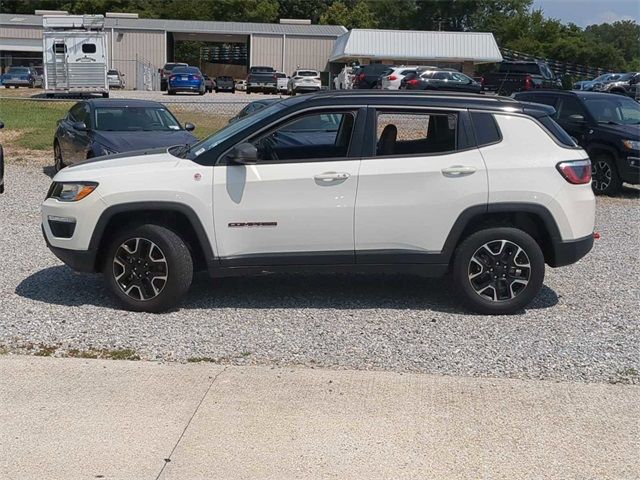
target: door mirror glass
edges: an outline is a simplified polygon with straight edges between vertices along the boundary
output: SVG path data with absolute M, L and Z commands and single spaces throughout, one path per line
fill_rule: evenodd
M 235 163 L 243 165 L 256 164 L 258 160 L 258 152 L 256 147 L 252 143 L 245 142 L 237 145 L 230 151 L 229 156 L 230 160 Z
M 74 129 L 80 131 L 84 131 L 88 130 L 87 126 L 84 122 L 78 121 L 79 122 L 74 122 L 72 126 L 73 126 Z
M 184 126 L 185 130 L 190 131 L 196 130 L 194 129 L 196 128 L 195 125 L 193 123 L 187 122 Z

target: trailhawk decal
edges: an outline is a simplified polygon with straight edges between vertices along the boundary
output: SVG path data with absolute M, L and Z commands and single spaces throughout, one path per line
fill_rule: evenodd
M 276 227 L 278 222 L 232 222 L 228 224 L 228 228 L 243 228 L 264 227 Z

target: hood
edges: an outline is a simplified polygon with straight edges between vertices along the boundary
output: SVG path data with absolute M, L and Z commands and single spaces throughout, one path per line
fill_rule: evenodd
M 142 150 L 146 150 L 159 147 L 165 147 L 196 142 L 197 140 L 191 133 L 184 130 L 177 130 L 175 131 L 133 131 L 129 132 L 113 131 L 93 131 L 93 137 L 96 142 L 111 150 L 121 153 Z
M 83 161 L 65 168 L 58 173 L 56 177 L 69 177 L 77 178 L 78 173 L 83 174 L 90 172 L 111 172 L 118 171 L 124 168 L 131 173 L 139 171 L 146 171 L 151 168 L 155 171 L 164 168 L 171 168 L 181 160 L 168 153 L 166 147 L 161 149 L 143 150 L 115 155 L 98 157 Z M 61 179 L 63 182 L 66 178 Z

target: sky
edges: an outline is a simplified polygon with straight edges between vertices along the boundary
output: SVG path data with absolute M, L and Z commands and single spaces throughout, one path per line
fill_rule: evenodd
M 556 18 L 566 23 L 571 22 L 583 27 L 592 24 L 598 24 L 606 22 L 611 23 L 618 20 L 634 20 L 640 24 L 640 0 L 534 0 L 533 9 L 542 8 L 547 17 Z

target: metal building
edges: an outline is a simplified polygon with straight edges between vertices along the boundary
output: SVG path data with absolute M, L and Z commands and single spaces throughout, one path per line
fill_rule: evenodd
M 311 25 L 308 21 L 284 20 L 277 24 L 153 19 L 142 19 L 132 15 L 106 13 L 105 26 L 108 36 L 110 67 L 125 73 L 128 87 L 133 88 L 140 84 L 141 72 L 158 69 L 168 61 L 181 61 L 174 57 L 174 47 L 177 42 L 186 41 L 206 42 L 213 45 L 211 52 L 213 65 L 227 66 L 237 77 L 244 76 L 249 65 L 265 65 L 290 74 L 299 67 L 327 71 L 329 58 L 336 39 L 347 31 L 345 27 L 329 25 Z M 0 14 L 0 70 L 4 71 L 10 65 L 36 66 L 42 64 L 42 16 L 36 15 Z
M 355 62 L 362 64 L 379 63 L 402 65 L 428 65 L 455 68 L 468 74 L 472 74 L 476 64 L 502 62 L 502 56 L 492 33 L 471 32 L 411 31 L 364 29 L 354 29 L 340 36 L 336 41 L 330 56 L 330 62 L 338 66 Z

